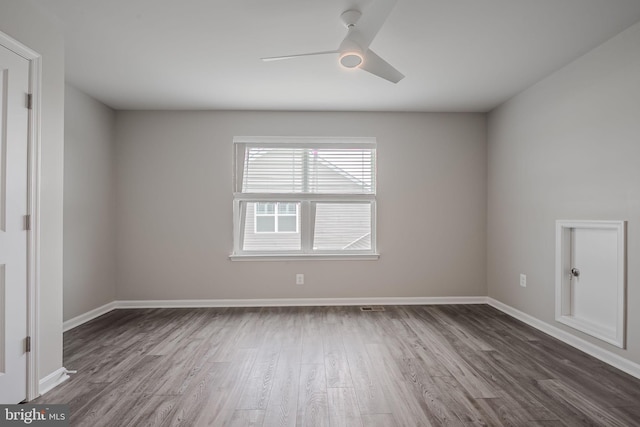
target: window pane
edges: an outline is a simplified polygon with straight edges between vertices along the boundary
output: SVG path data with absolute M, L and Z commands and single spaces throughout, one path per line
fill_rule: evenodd
M 256 215 L 256 206 L 260 203 L 247 202 L 244 230 L 244 240 L 242 243 L 242 250 L 247 251 L 299 251 L 301 247 L 301 237 L 300 232 L 275 233 L 275 216 L 266 216 Z M 269 232 L 255 232 L 266 226 L 266 221 L 272 221 Z M 261 222 L 264 218 L 265 222 L 259 225 L 256 221 Z
M 248 147 L 245 153 L 244 175 L 242 191 L 246 193 L 298 193 L 303 191 L 303 162 L 305 149 L 299 148 L 270 148 Z
M 297 226 L 297 218 L 294 214 L 293 216 L 278 216 L 278 232 L 296 232 Z
M 275 232 L 275 216 L 256 216 L 256 226 L 255 228 L 257 233 L 268 232 Z
M 273 215 L 275 212 L 275 204 L 273 203 L 256 203 L 256 213 L 259 214 L 269 214 Z
M 375 194 L 374 181 L 374 172 L 375 150 L 369 149 L 311 149 L 309 153 L 308 163 L 309 167 L 309 192 L 313 193 L 334 194 Z
M 296 213 L 297 203 L 278 203 L 278 213 L 281 215 L 296 215 Z
M 371 250 L 371 205 L 367 203 L 316 203 L 315 233 L 313 245 L 313 250 Z

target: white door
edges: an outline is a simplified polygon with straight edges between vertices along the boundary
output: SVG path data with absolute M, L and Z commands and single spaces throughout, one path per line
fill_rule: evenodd
M 17 403 L 27 398 L 27 359 L 26 348 L 27 326 L 27 237 L 25 217 L 27 213 L 28 111 L 26 102 L 29 85 L 29 61 L 0 45 L 0 404 Z
M 619 281 L 618 272 L 618 236 L 616 230 L 587 228 L 583 229 L 572 229 L 571 241 L 572 257 L 571 262 L 572 268 L 576 268 L 571 283 L 571 311 L 574 318 L 588 325 L 605 336 L 614 335 L 618 319 L 618 293 L 617 285 Z

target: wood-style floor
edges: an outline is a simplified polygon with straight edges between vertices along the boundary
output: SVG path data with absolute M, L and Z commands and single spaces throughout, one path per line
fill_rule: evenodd
M 32 403 L 69 403 L 72 426 L 355 426 L 376 427 L 445 425 L 534 426 L 640 426 L 640 381 L 483 304 L 458 306 L 387 306 L 384 312 L 361 312 L 358 307 L 155 309 L 116 310 L 64 334 L 64 367 L 79 371 L 71 379 Z

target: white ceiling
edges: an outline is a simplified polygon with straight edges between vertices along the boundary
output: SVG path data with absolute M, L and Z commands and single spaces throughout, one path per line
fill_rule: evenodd
M 338 17 L 345 9 L 358 8 L 364 13 L 373 0 L 31 0 L 59 19 L 65 35 L 67 82 L 115 109 L 259 109 L 282 110 L 435 111 L 487 111 L 640 20 L 640 0 L 400 0 L 370 47 L 407 76 L 396 85 L 359 70 L 346 70 L 339 67 L 335 57 L 323 56 L 267 63 L 260 61 L 260 57 L 336 49 L 346 33 Z

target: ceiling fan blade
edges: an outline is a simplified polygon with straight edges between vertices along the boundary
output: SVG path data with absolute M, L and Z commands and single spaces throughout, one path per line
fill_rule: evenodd
M 387 80 L 393 83 L 397 83 L 405 77 L 404 75 L 371 50 L 368 50 L 365 54 L 363 62 L 360 68 L 370 73 Z
M 363 11 L 363 15 L 357 23 L 356 28 L 359 34 L 357 38 L 361 48 L 365 50 L 367 49 L 379 31 L 395 6 L 397 0 L 374 0 L 368 8 Z
M 261 60 L 266 62 L 282 60 L 292 59 L 300 57 L 311 56 L 323 55 L 330 54 L 335 54 L 339 52 L 337 50 L 333 50 L 331 51 L 326 51 L 309 53 L 289 55 L 285 56 L 281 56 L 261 58 Z

